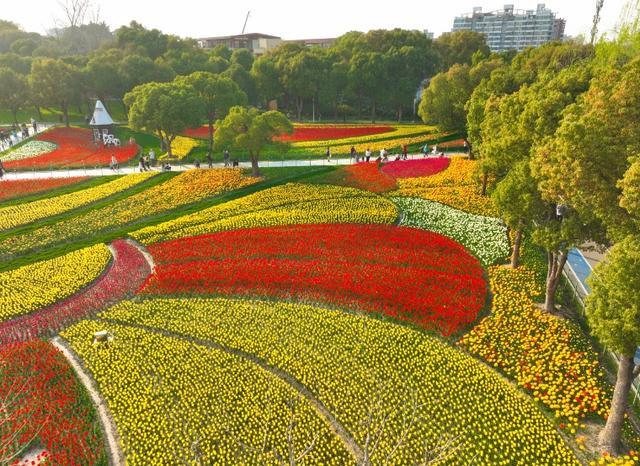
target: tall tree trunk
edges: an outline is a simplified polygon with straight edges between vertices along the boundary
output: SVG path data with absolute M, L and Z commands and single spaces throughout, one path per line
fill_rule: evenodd
M 555 295 L 562 276 L 563 269 L 568 257 L 568 251 L 550 251 L 547 253 L 548 259 L 548 267 L 546 283 L 545 310 L 550 313 L 555 313 Z
M 213 153 L 214 134 L 214 130 L 213 123 L 214 123 L 213 119 L 209 119 L 208 121 L 209 133 L 209 151 L 212 155 Z
M 304 106 L 304 99 L 301 97 L 297 97 L 296 100 L 297 113 L 297 117 L 298 121 L 300 121 L 302 117 L 303 108 Z
M 38 120 L 42 121 L 41 120 L 43 119 L 41 109 L 39 105 L 35 105 L 35 109 L 37 113 L 38 117 Z
M 624 420 L 624 416 L 628 406 L 628 395 L 634 376 L 634 355 L 632 351 L 631 355 L 622 355 L 620 359 L 616 382 L 609 415 L 605 426 L 599 435 L 599 441 L 601 449 L 615 455 L 622 453 L 622 447 L 621 434 Z
M 259 154 L 255 153 L 255 155 L 251 150 L 250 152 L 251 163 L 252 169 L 252 176 L 255 177 L 259 177 L 260 175 L 258 161 Z
M 69 117 L 68 112 L 68 104 L 65 104 L 62 106 L 64 121 L 67 128 L 70 127 Z
M 488 178 L 488 172 L 484 171 L 486 172 L 483 172 L 482 187 L 481 194 L 482 196 L 486 196 L 487 192 Z
M 523 229 L 521 225 L 516 232 L 515 235 L 512 254 L 511 259 L 511 267 L 515 269 L 519 266 L 519 262 L 521 245 L 523 234 Z
M 358 94 L 358 120 L 361 120 L 362 118 L 362 94 Z M 345 116 L 345 121 L 346 119 L 346 114 Z
M 160 141 L 160 150 L 162 153 L 165 149 L 164 137 L 163 136 L 161 131 L 159 131 L 158 130 L 157 135 Z
M 376 117 L 376 102 L 374 101 L 372 102 L 372 106 L 371 117 L 372 123 L 375 123 Z
M 338 121 L 339 116 L 338 107 L 338 103 L 336 99 L 333 103 L 334 117 L 334 121 Z
M 11 110 L 13 118 L 14 125 L 18 125 L 18 121 L 17 116 L 18 110 L 14 108 L 14 109 Z
M 398 116 L 398 123 L 401 123 L 403 115 L 403 109 L 401 105 L 400 107 L 399 105 L 397 114 Z

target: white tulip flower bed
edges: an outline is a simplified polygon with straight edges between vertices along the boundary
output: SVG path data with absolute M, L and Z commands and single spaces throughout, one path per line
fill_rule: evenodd
M 392 199 L 404 213 L 400 225 L 419 228 L 442 234 L 462 244 L 467 250 L 478 258 L 485 267 L 501 262 L 509 255 L 510 247 L 506 227 L 500 219 L 471 214 L 436 202 L 415 198 L 396 197 Z

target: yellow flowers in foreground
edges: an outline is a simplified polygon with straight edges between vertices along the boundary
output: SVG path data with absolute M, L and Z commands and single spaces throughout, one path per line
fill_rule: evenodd
M 132 237 L 147 244 L 173 239 L 235 229 L 300 224 L 323 223 L 378 223 L 389 224 L 394 222 L 398 216 L 397 209 L 392 202 L 376 194 L 352 188 L 317 185 L 289 184 L 272 188 L 195 213 L 132 233 Z
M 113 181 L 77 192 L 17 205 L 0 208 L 0 230 L 12 228 L 23 225 L 68 211 L 86 205 L 130 188 L 146 180 L 156 173 L 141 173 L 121 177 Z
M 190 170 L 172 178 L 168 181 L 104 207 L 70 219 L 40 228 L 36 230 L 8 238 L 0 242 L 0 249 L 14 255 L 85 235 L 87 231 L 97 234 L 132 223 L 144 218 L 164 212 L 187 204 L 194 203 L 223 192 L 243 187 L 258 182 L 256 178 L 245 177 L 239 169 L 218 169 L 214 170 Z
M 287 384 L 245 359 L 217 349 L 192 343 L 185 339 L 168 337 L 152 332 L 122 325 L 107 324 L 97 321 L 83 321 L 63 333 L 94 376 L 114 418 L 121 437 L 127 465 L 136 466 L 183 464 L 260 464 L 277 465 L 276 456 L 287 458 L 289 445 L 287 438 L 290 432 L 296 457 L 312 444 L 313 450 L 300 464 L 336 466 L 354 463 L 342 443 L 331 434 L 328 426 L 309 403 Z M 93 346 L 91 340 L 93 333 L 106 328 L 116 337 L 106 346 Z
M 429 177 L 419 178 L 407 178 L 398 180 L 399 190 L 391 194 L 398 196 L 416 197 L 441 203 L 477 215 L 497 217 L 498 213 L 489 196 L 482 196 L 474 178 L 476 162 L 462 157 L 452 157 L 450 166 L 442 172 Z
M 10 271 L 0 273 L 0 321 L 8 320 L 40 309 L 70 296 L 92 282 L 104 271 L 111 259 L 111 253 L 105 245 L 101 244 L 73 252 L 57 258 L 32 264 Z
M 610 400 L 596 354 L 580 330 L 573 324 L 536 308 L 533 299 L 542 293 L 535 281 L 535 275 L 524 267 L 513 269 L 502 267 L 493 267 L 489 270 L 490 282 L 493 295 L 492 315 L 483 320 L 468 334 L 460 340 L 459 344 L 473 354 L 478 356 L 516 380 L 518 385 L 530 391 L 535 399 L 555 412 L 556 417 L 567 422 L 567 429 L 574 429 L 579 420 L 591 414 L 605 416 Z
M 175 454 L 175 419 L 187 419 L 178 438 L 210 442 L 209 437 L 197 434 L 207 426 L 213 431 L 207 435 L 219 438 L 222 426 L 253 439 L 261 430 L 245 412 L 245 399 L 237 395 L 247 382 L 242 377 L 225 387 L 216 379 L 228 377 L 195 362 L 207 359 L 198 345 L 173 347 L 181 342 L 172 336 L 215 342 L 230 350 L 244 351 L 287 373 L 309 389 L 317 399 L 323 403 L 363 449 L 367 432 L 382 428 L 382 433 L 371 441 L 380 441 L 372 463 L 395 465 L 419 464 L 423 456 L 450 442 L 442 464 L 519 465 L 578 465 L 576 460 L 553 427 L 532 402 L 483 364 L 431 337 L 405 327 L 358 315 L 297 304 L 226 299 L 161 299 L 122 303 L 100 315 L 99 320 L 80 323 L 63 333 L 95 375 L 124 436 L 129 445 L 151 445 L 148 452 L 141 448 L 135 459 L 158 465 L 157 456 Z M 91 348 L 89 342 L 93 330 L 110 330 L 116 338 L 112 348 Z M 229 406 L 227 419 L 218 419 L 215 413 L 207 424 L 205 414 L 216 410 L 209 405 L 213 395 Z M 155 337 L 153 346 L 144 332 L 129 330 L 136 325 L 169 332 L 165 338 Z M 263 400 L 266 385 L 259 383 L 254 389 L 244 388 Z M 239 377 L 232 363 L 227 364 L 229 377 Z M 189 387 L 188 393 L 177 395 L 175 385 Z M 394 453 L 394 444 L 404 435 L 403 443 Z M 274 411 L 276 422 L 282 422 L 282 414 Z M 299 424 L 304 430 L 313 425 L 304 421 Z M 320 454 L 329 448 L 319 443 Z M 383 428 L 381 420 L 388 415 Z

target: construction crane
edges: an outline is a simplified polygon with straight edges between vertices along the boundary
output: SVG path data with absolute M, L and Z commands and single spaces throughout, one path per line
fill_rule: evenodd
M 251 11 L 249 10 L 247 13 L 244 24 L 242 31 L 242 34 L 245 34 L 245 32 L 248 20 L 250 16 Z
M 597 33 L 601 15 L 601 11 L 603 7 L 604 0 L 597 0 L 596 7 L 596 11 L 593 20 L 593 24 L 591 32 L 591 45 L 594 45 Z

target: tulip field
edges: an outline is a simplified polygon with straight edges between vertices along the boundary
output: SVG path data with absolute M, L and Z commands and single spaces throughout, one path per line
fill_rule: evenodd
M 6 161 L 5 167 L 12 169 L 33 169 L 62 168 L 90 166 L 108 166 L 113 155 L 117 160 L 121 164 L 133 159 L 138 153 L 138 147 L 134 144 L 128 144 L 128 141 L 122 141 L 121 147 L 104 147 L 93 142 L 92 130 L 80 128 L 60 128 L 51 129 L 37 136 L 35 141 L 29 142 L 3 155 L 1 160 Z
M 535 305 L 543 298 L 539 270 L 528 260 L 517 270 L 507 266 L 511 245 L 508 230 L 489 197 L 480 195 L 477 162 L 460 156 L 329 167 L 268 168 L 259 179 L 240 169 L 197 169 L 176 173 L 148 172 L 97 180 L 83 178 L 32 182 L 0 181 L 0 464 L 17 465 L 31 454 L 54 465 L 378 465 L 582 465 L 597 460 L 582 437 L 589 427 L 606 419 L 612 391 L 589 339 L 572 321 L 545 313 Z M 415 144 L 437 136 L 434 128 L 421 125 L 303 125 L 279 142 L 314 155 L 330 145 L 338 154 L 352 147 Z M 101 156 L 101 152 L 82 145 L 82 129 L 47 131 L 41 138 L 57 146 L 44 154 L 15 159 L 6 164 L 58 157 L 79 162 Z M 208 127 L 180 135 L 176 148 L 185 158 L 208 134 Z

